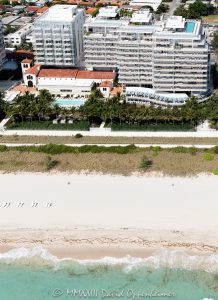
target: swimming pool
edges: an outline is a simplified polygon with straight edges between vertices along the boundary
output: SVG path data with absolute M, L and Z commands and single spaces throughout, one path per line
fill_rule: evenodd
M 86 100 L 82 99 L 74 100 L 70 99 L 72 100 L 59 99 L 59 100 L 54 101 L 54 105 L 55 104 L 59 106 L 66 107 L 71 107 L 73 106 L 78 107 L 84 104 Z
M 186 28 L 185 26 L 186 30 L 187 33 L 192 33 L 194 31 L 195 23 L 196 22 L 188 21 L 186 23 Z

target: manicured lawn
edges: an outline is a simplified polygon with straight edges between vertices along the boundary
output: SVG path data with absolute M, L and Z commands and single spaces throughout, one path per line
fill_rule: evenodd
M 53 124 L 52 121 L 45 121 L 37 122 L 39 121 L 34 121 L 32 122 L 24 122 L 14 123 L 10 125 L 9 125 L 7 129 L 26 130 L 86 130 L 84 131 L 89 130 L 89 126 L 90 128 L 89 122 L 85 121 L 76 121 L 72 124 Z
M 148 125 L 128 124 L 112 124 L 112 127 L 111 127 L 113 131 L 195 131 L 192 125 L 188 123 L 186 124 L 174 124 L 176 125 L 170 124 L 162 124 Z

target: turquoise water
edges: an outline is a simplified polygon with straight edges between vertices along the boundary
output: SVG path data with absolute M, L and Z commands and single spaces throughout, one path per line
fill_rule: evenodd
M 55 258 L 46 260 L 44 255 L 38 262 L 36 256 L 32 255 L 27 260 L 20 258 L 12 261 L 8 258 L 0 263 L 0 300 L 40 300 L 63 299 L 128 299 L 132 300 L 147 299 L 162 299 L 189 300 L 213 299 L 218 300 L 218 273 L 211 273 L 204 270 L 192 270 L 177 268 L 151 267 L 142 259 L 127 258 L 119 259 L 108 258 L 96 261 L 79 261 L 73 260 L 59 261 Z
M 186 21 L 186 32 L 191 33 L 194 31 L 195 22 L 188 21 L 187 23 Z
M 59 106 L 68 106 L 72 107 L 70 106 L 75 106 L 77 107 L 83 105 L 85 102 L 85 100 L 81 99 L 77 100 L 57 100 L 53 102 Z

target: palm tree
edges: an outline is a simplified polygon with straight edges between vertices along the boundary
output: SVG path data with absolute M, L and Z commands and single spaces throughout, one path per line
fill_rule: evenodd
M 0 119 L 3 118 L 4 118 L 5 114 L 5 109 L 6 105 L 7 105 L 5 100 L 4 99 L 3 93 L 0 93 Z

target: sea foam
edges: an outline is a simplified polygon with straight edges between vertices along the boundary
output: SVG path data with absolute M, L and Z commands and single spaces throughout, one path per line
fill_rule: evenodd
M 189 270 L 204 270 L 208 272 L 218 274 L 218 254 L 204 255 L 190 255 L 186 252 L 182 250 L 176 250 L 162 249 L 158 251 L 155 251 L 153 255 L 143 258 L 127 256 L 121 258 L 111 257 L 104 257 L 97 259 L 81 259 L 65 258 L 61 259 L 49 252 L 48 250 L 41 246 L 30 248 L 17 248 L 4 253 L 0 253 L 0 263 L 9 264 L 29 264 L 31 263 L 39 265 L 43 264 L 44 265 L 52 266 L 56 268 L 62 268 L 71 265 L 76 266 L 81 266 L 84 271 L 84 267 L 107 266 L 114 266 L 121 267 L 126 272 L 131 272 L 139 268 L 174 268 Z

